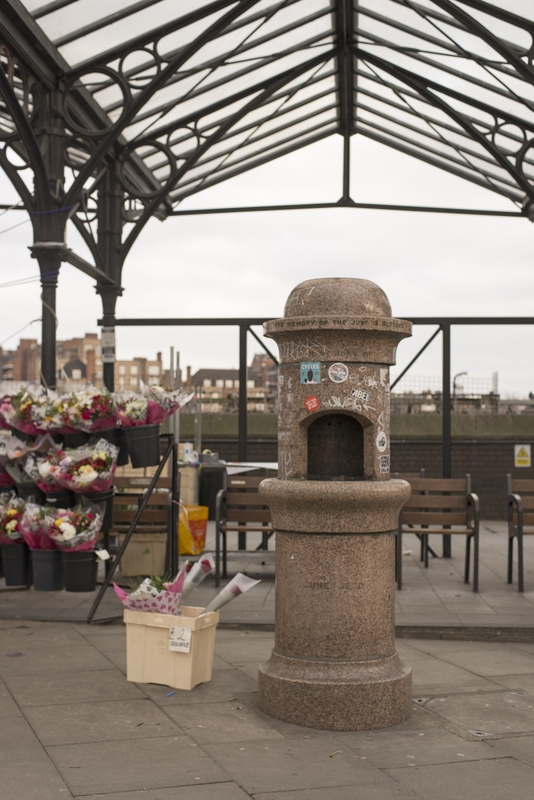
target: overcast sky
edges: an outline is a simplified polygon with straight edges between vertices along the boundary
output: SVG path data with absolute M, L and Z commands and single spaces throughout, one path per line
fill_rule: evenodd
M 526 219 L 479 217 L 340 209 L 189 217 L 150 222 L 130 254 L 123 272 L 124 295 L 118 302 L 117 317 L 162 317 L 281 316 L 288 292 L 302 280 L 326 276 L 367 278 L 379 284 L 388 294 L 395 316 L 533 316 L 533 288 L 534 228 Z M 352 198 L 357 201 L 453 206 L 515 210 L 515 206 L 497 195 L 359 136 L 352 139 Z M 303 202 L 337 201 L 341 192 L 341 138 L 337 135 L 187 199 L 184 208 Z M 534 390 L 533 359 L 534 331 L 531 327 L 453 328 L 452 373 L 467 371 L 470 377 L 488 378 L 498 371 L 501 394 L 522 396 Z M 120 358 L 152 357 L 161 349 L 167 366 L 171 344 L 179 350 L 183 367 L 238 367 L 238 329 L 158 328 L 117 328 L 117 353 Z M 57 302 L 60 340 L 96 330 L 102 307 L 90 279 L 66 263 L 61 270 Z M 24 220 L 24 213 L 12 211 L 0 217 L 0 282 L 37 275 L 37 263 L 28 256 L 33 234 L 29 222 L 3 234 L 3 230 Z M 1 342 L 40 315 L 39 283 L 2 288 Z M 441 375 L 441 342 L 439 336 L 412 370 L 413 375 Z M 432 333 L 432 328 L 417 326 L 412 339 L 400 343 L 397 374 Z M 0 172 L 0 203 L 18 201 L 6 177 Z M 38 322 L 4 343 L 5 348 L 15 347 L 20 336 L 41 338 Z M 68 245 L 88 257 L 75 231 L 68 232 Z M 249 336 L 250 355 L 260 349 Z

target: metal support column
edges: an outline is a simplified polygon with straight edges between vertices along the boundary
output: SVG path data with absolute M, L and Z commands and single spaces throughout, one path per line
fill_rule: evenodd
M 238 460 L 243 462 L 247 460 L 247 331 L 248 326 L 245 324 L 240 324 L 239 329 L 239 398 L 238 411 L 239 415 L 238 424 Z
M 452 446 L 451 423 L 451 327 L 450 323 L 442 323 L 442 357 L 443 361 L 442 372 L 442 478 L 450 478 L 452 471 Z M 451 557 L 451 536 L 443 536 L 443 557 L 447 558 Z
M 101 182 L 98 194 L 98 246 L 104 271 L 115 285 L 108 285 L 98 282 L 96 291 L 102 296 L 103 312 L 103 327 L 115 329 L 115 312 L 117 298 L 123 293 L 120 285 L 123 257 L 121 251 L 122 241 L 124 190 L 120 180 L 118 163 L 114 163 L 108 170 Z M 114 391 L 114 361 L 103 362 L 103 381 L 108 390 Z
M 41 351 L 41 381 L 44 386 L 51 389 L 56 389 L 56 330 L 57 326 L 56 307 L 56 300 L 57 278 L 52 278 L 48 277 L 42 280 L 41 284 L 42 290 L 41 298 L 42 304 L 42 328 Z M 58 262 L 56 275 L 59 273 L 59 266 L 60 262 Z

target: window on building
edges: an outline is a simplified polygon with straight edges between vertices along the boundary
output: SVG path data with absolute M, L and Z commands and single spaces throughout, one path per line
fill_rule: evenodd
M 254 388 L 255 385 L 253 380 L 247 380 L 247 388 Z
M 137 375 L 138 373 L 138 368 L 136 365 L 132 365 L 130 368 L 130 375 Z
M 221 379 L 215 381 L 215 383 L 216 387 L 220 388 L 224 388 L 224 380 L 219 380 Z
M 233 388 L 233 386 L 234 382 L 231 380 L 225 380 L 225 387 L 228 388 Z
M 203 386 L 206 387 L 211 387 L 212 383 L 210 379 L 204 379 L 203 382 Z
M 148 374 L 152 376 L 159 376 L 160 374 L 160 367 L 157 365 L 152 365 L 148 367 Z
M 137 386 L 138 383 L 138 379 L 135 377 L 131 377 L 130 380 L 130 385 L 133 386 Z
M 126 373 L 126 366 L 124 365 L 119 365 L 118 369 L 119 375 L 125 375 Z
M 72 372 L 72 379 L 75 380 L 80 380 L 82 377 L 82 370 L 80 369 L 73 369 Z

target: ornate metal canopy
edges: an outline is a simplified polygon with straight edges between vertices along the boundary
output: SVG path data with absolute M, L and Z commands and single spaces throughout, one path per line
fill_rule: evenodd
M 351 205 L 349 179 L 350 137 L 358 133 L 508 198 L 517 208 L 508 213 L 534 218 L 534 4 L 527 0 L 145 0 L 2 0 L 0 7 L 0 162 L 30 215 L 34 231 L 33 255 L 39 260 L 43 289 L 43 380 L 52 387 L 55 381 L 55 293 L 61 261 L 68 261 L 95 278 L 103 304 L 105 325 L 113 326 L 124 260 L 150 216 L 164 217 L 180 212 L 179 204 L 185 198 L 250 169 L 334 134 L 344 137 L 343 191 L 339 205 Z M 70 251 L 65 244 L 66 221 L 72 220 L 92 254 L 93 264 Z M 105 382 L 112 387 L 113 364 L 105 365 Z

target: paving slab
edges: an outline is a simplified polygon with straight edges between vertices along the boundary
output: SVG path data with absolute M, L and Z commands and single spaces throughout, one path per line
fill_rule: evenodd
M 141 791 L 115 792 L 88 796 L 84 796 L 84 800 L 132 800 L 249 800 L 250 795 L 246 793 L 234 782 L 212 783 L 208 785 L 181 786 L 178 791 L 176 787 L 172 788 L 140 790 Z
M 523 736 L 521 737 L 508 737 L 493 741 L 489 743 L 494 750 L 501 756 L 509 756 L 534 769 L 534 738 L 531 736 Z
M 92 672 L 83 672 L 33 675 L 9 675 L 4 677 L 4 682 L 18 704 L 22 707 L 29 706 L 52 705 L 91 702 L 100 702 L 104 700 L 133 699 L 146 696 L 135 684 L 126 682 L 123 674 L 117 668 Z
M 241 671 L 236 669 L 214 671 L 211 682 L 196 687 L 194 691 L 175 690 L 171 696 L 166 696 L 170 693 L 168 687 L 149 684 L 139 684 L 149 697 L 164 709 L 176 705 L 191 705 L 199 703 L 214 703 L 227 702 L 240 696 L 246 695 L 257 690 L 257 681 L 246 675 Z
M 0 676 L 19 675 L 43 673 L 58 673 L 94 670 L 106 670 L 113 666 L 107 657 L 90 645 L 84 644 L 66 647 L 52 647 L 40 648 L 29 639 L 23 650 L 15 651 L 21 654 L 14 658 L 11 641 L 8 648 L 0 645 Z
M 59 800 L 70 795 L 65 783 L 58 772 L 54 767 L 25 718 L 12 718 L 8 721 L 4 720 L 0 726 L 0 795 L 7 800 Z
M 114 701 L 73 704 L 65 704 L 58 706 L 41 706 L 25 709 L 25 716 L 44 746 L 67 744 L 135 739 L 143 739 L 162 736 L 179 735 L 184 733 L 172 720 L 147 698 L 127 701 Z
M 346 733 L 336 737 L 361 756 L 365 756 L 375 766 L 388 769 L 412 766 L 468 761 L 495 758 L 495 752 L 490 745 L 482 741 L 462 743 L 456 735 L 444 729 L 433 728 L 423 731 L 408 731 L 401 734 L 396 730 L 367 733 Z
M 187 736 L 179 735 L 174 737 L 166 737 L 135 740 L 115 741 L 112 746 L 105 742 L 48 747 L 47 752 L 74 795 L 133 791 L 142 789 L 172 787 L 223 782 L 230 779 L 225 771 L 218 764 Z
M 525 732 L 534 733 L 534 696 L 526 693 L 510 691 L 502 691 L 489 693 L 485 692 L 472 695 L 452 696 L 431 699 L 426 704 L 426 708 L 436 714 L 441 718 L 457 726 L 466 732 L 476 735 L 493 736 Z
M 458 798 L 467 798 L 475 800 L 500 800 L 511 796 L 516 800 L 532 800 L 534 775 L 531 769 L 511 758 L 502 758 L 494 760 L 472 761 L 465 763 L 459 763 L 388 770 L 388 774 L 402 785 L 415 792 L 419 800 L 458 800 Z
M 253 794 L 254 800 L 349 800 L 397 800 L 420 800 L 412 791 L 400 786 L 396 781 L 392 780 L 388 783 L 365 785 L 353 785 L 301 790 L 286 792 L 267 793 Z
M 309 740 L 295 739 L 281 741 L 263 740 L 248 742 L 204 745 L 204 749 L 250 794 L 338 786 L 383 784 L 389 782 L 383 773 L 331 736 L 318 736 Z

